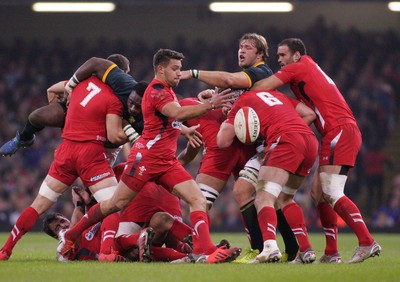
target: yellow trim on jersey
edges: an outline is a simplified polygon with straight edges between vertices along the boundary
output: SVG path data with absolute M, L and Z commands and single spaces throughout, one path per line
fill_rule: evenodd
M 103 77 L 102 78 L 102 82 L 105 83 L 107 77 L 111 70 L 115 68 L 116 67 L 118 66 L 116 64 L 112 64 L 104 73 Z
M 266 62 L 262 61 L 258 63 L 253 66 L 256 67 L 260 65 L 265 64 L 265 63 Z
M 253 86 L 252 81 L 248 74 L 247 73 L 243 71 L 247 78 L 249 82 L 249 86 L 248 89 L 252 87 Z M 255 64 L 253 67 L 256 67 L 260 65 L 265 64 L 265 63 L 264 61 L 260 61 L 260 62 Z
M 251 79 L 247 73 L 245 72 L 243 72 L 247 78 L 249 83 L 249 87 L 247 88 L 251 88 L 252 87 L 252 83 Z

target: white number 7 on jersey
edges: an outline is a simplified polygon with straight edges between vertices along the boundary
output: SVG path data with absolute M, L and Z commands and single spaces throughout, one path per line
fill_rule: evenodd
M 81 101 L 80 105 L 84 107 L 86 107 L 86 106 L 93 97 L 99 93 L 100 93 L 101 89 L 98 86 L 91 82 L 90 81 L 86 89 L 89 91 L 88 95 Z

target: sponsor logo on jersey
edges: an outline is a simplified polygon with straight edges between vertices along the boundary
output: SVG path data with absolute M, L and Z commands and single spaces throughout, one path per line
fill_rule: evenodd
M 85 239 L 89 241 L 90 241 L 94 238 L 94 234 L 96 233 L 99 228 L 101 224 L 102 223 L 98 223 L 94 225 L 85 235 Z
M 110 174 L 110 172 L 105 172 L 107 173 L 103 173 L 99 175 L 91 177 L 90 180 L 91 181 L 93 181 L 91 182 L 95 181 L 108 177 Z
M 106 141 L 106 138 L 102 136 L 97 135 L 96 138 L 96 140 L 104 142 Z
M 173 128 L 181 130 L 182 124 L 182 122 L 177 122 L 179 121 L 174 120 L 171 125 L 172 127 Z
M 134 145 L 136 148 L 141 149 L 145 148 L 145 145 L 144 144 L 139 142 L 135 142 Z
M 141 166 L 137 169 L 139 169 L 139 171 L 138 175 L 140 176 L 144 175 L 143 174 L 146 170 L 145 166 Z

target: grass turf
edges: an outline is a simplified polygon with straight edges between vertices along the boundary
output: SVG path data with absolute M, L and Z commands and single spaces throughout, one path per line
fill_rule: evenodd
M 245 281 L 269 281 L 273 282 L 282 281 L 338 281 L 342 282 L 349 281 L 400 281 L 400 251 L 399 244 L 400 234 L 374 234 L 374 238 L 381 244 L 383 250 L 380 257 L 371 258 L 359 264 L 352 264 L 328 265 L 324 264 L 298 265 L 291 265 L 282 263 L 247 265 L 234 263 L 214 265 L 199 264 L 137 263 L 120 263 L 76 262 L 60 263 L 55 260 L 55 252 L 57 241 L 41 233 L 27 233 L 16 247 L 10 261 L 0 262 L 0 281 L 75 281 L 95 282 L 110 281 L 172 281 L 176 282 L 211 281 L 230 281 L 234 282 Z M 356 237 L 352 234 L 345 234 L 341 233 L 339 239 L 339 248 L 344 261 L 348 260 L 352 255 L 357 244 Z M 215 233 L 212 238 L 216 243 L 223 238 L 228 239 L 232 246 L 245 248 L 249 245 L 244 234 L 238 233 Z M 322 255 L 325 243 L 322 233 L 310 234 L 310 239 L 318 258 Z M 8 234 L 0 232 L 0 239 L 1 245 L 7 238 Z M 282 249 L 283 245 L 278 234 L 278 242 Z

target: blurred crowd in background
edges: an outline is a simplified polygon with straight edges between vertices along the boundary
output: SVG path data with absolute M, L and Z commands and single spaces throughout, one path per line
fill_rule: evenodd
M 183 63 L 183 69 L 225 70 L 232 72 L 239 71 L 237 64 L 238 39 L 246 32 L 256 32 L 265 36 L 270 46 L 270 56 L 267 62 L 274 71 L 278 70 L 276 47 L 281 40 L 288 37 L 299 37 L 306 43 L 308 53 L 335 82 L 353 111 L 363 135 L 363 146 L 355 169 L 351 171 L 345 192 L 360 208 L 369 226 L 373 228 L 392 228 L 400 231 L 400 171 L 394 173 L 389 185 L 385 185 L 384 169 L 393 169 L 398 161 L 386 146 L 396 131 L 400 102 L 400 35 L 392 31 L 381 33 L 363 33 L 355 29 L 339 30 L 335 25 L 329 26 L 320 18 L 304 32 L 293 32 L 274 28 L 264 29 L 249 27 L 233 32 L 231 40 L 224 42 L 177 37 L 172 44 L 123 39 L 112 41 L 105 37 L 91 43 L 82 38 L 67 42 L 63 39 L 56 39 L 51 43 L 18 39 L 10 44 L 0 43 L 0 145 L 13 138 L 18 130 L 22 130 L 30 111 L 47 104 L 46 89 L 56 82 L 69 79 L 77 68 L 91 56 L 104 57 L 114 53 L 120 53 L 131 59 L 131 74 L 137 81 L 144 80 L 149 81 L 153 78 L 152 56 L 160 48 L 169 48 L 182 52 L 186 57 Z M 32 202 L 47 172 L 53 157 L 54 150 L 60 142 L 61 129 L 47 128 L 39 133 L 33 146 L 19 151 L 10 158 L 0 157 L 0 231 L 9 231 L 22 210 Z M 213 231 L 239 231 L 243 230 L 238 208 L 231 194 L 232 179 L 210 211 Z M 309 229 L 318 228 L 317 215 L 309 194 L 309 180 L 295 197 L 304 209 Z M 175 92 L 183 97 L 194 96 L 208 86 L 192 79 L 180 83 Z M 59 200 L 52 210 L 69 215 L 72 211 L 71 195 L 67 192 Z M 192 175 L 196 175 L 201 155 L 188 168 Z M 182 150 L 186 142 L 183 138 L 179 143 Z M 280 89 L 289 94 L 289 89 Z M 39 224 L 35 230 L 41 230 Z M 183 202 L 183 209 L 188 210 Z

